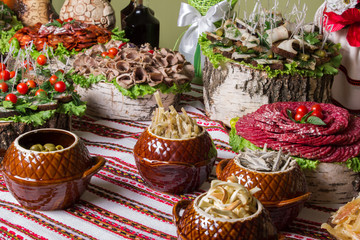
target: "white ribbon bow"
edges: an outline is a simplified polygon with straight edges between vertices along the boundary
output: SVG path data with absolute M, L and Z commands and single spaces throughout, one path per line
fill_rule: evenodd
M 179 52 L 183 54 L 187 60 L 193 63 L 194 61 L 194 57 L 199 35 L 206 31 L 211 32 L 217 29 L 213 23 L 220 20 L 224 18 L 227 12 L 231 9 L 231 5 L 225 0 L 221 2 L 209 8 L 209 9 L 205 16 L 203 16 L 193 7 L 187 3 L 181 2 L 181 4 L 178 21 L 178 26 L 181 27 L 191 25 L 182 38 L 179 47 Z

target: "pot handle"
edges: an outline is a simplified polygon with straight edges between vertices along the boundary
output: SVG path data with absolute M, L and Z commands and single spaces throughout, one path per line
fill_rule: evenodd
M 83 174 L 83 178 L 85 178 L 89 176 L 91 176 L 97 172 L 104 166 L 106 161 L 103 157 L 99 156 L 95 156 L 97 157 L 94 157 L 96 162 L 90 169 L 86 170 Z
M 280 201 L 276 203 L 269 203 L 263 202 L 262 201 L 263 205 L 269 206 L 273 206 L 280 207 L 290 205 L 294 203 L 308 200 L 310 198 L 311 192 L 308 192 L 300 196 L 294 198 L 281 201 Z
M 180 210 L 187 208 L 186 207 L 193 201 L 187 200 L 181 200 L 177 202 L 176 202 L 173 208 L 173 210 L 174 222 L 176 226 L 178 225 L 181 218 L 180 214 L 179 216 Z
M 222 179 L 222 174 L 224 169 L 230 160 L 233 160 L 231 159 L 225 159 L 221 160 L 218 164 L 216 168 L 216 174 L 217 178 L 219 178 L 220 180 L 224 180 L 226 179 Z

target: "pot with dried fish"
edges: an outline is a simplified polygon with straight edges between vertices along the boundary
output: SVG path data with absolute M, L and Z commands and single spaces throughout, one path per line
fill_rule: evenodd
M 285 228 L 299 213 L 302 208 L 305 201 L 310 197 L 310 193 L 308 192 L 305 177 L 295 159 L 287 155 L 283 154 L 281 150 L 279 152 L 273 151 L 267 151 L 266 147 L 262 150 L 254 149 L 256 150 L 246 149 L 233 159 L 226 159 L 221 161 L 218 165 L 216 170 L 217 178 L 224 181 L 233 180 L 234 177 L 238 177 L 238 182 L 249 189 L 257 187 L 262 190 L 253 195 L 258 198 L 269 211 L 275 226 L 279 229 Z
M 233 182 L 227 182 L 216 180 L 212 180 L 209 191 L 199 196 L 193 201 L 185 200 L 181 200 L 175 204 L 173 209 L 174 221 L 177 228 L 178 239 L 191 239 L 218 240 L 244 239 L 248 240 L 269 239 L 278 239 L 277 231 L 270 219 L 268 212 L 259 201 L 252 194 L 258 190 L 254 189 L 249 190 L 240 184 Z M 181 215 L 181 210 L 185 210 L 182 214 Z
M 157 92 L 156 95 L 159 106 L 155 112 L 151 126 L 142 133 L 134 147 L 134 155 L 138 171 L 147 184 L 151 187 L 159 191 L 177 194 L 194 191 L 208 178 L 210 174 L 217 156 L 217 151 L 209 134 L 205 129 L 197 125 L 196 121 L 187 115 L 186 111 L 182 109 L 183 114 L 178 114 L 174 107 L 170 106 L 170 111 L 165 111 Z
M 339 52 L 340 45 L 327 41 L 327 37 L 322 35 L 314 25 L 304 25 L 304 18 L 296 23 L 290 21 L 279 14 L 275 14 L 264 10 L 260 2 L 249 16 L 256 16 L 256 20 L 252 17 L 245 19 L 230 19 L 214 32 L 204 33 L 199 39 L 202 51 L 206 58 L 203 74 L 204 88 L 204 101 L 207 114 L 211 119 L 223 121 L 227 126 L 233 116 L 242 116 L 254 111 L 262 105 L 275 102 L 300 101 L 331 102 L 330 94 L 334 75 L 338 72 L 341 60 Z
M 140 48 L 131 43 L 124 43 L 120 41 L 111 41 L 105 45 L 97 45 L 86 51 L 77 55 L 74 64 L 74 71 L 73 79 L 76 84 L 78 84 L 77 91 L 87 103 L 87 112 L 89 115 L 107 118 L 125 120 L 151 120 L 151 116 L 156 104 L 154 92 L 159 91 L 162 100 L 165 107 L 172 105 L 176 106 L 178 102 L 180 94 L 190 90 L 190 82 L 194 75 L 194 67 L 178 52 L 173 51 L 164 48 L 160 49 L 154 49 L 148 44 L 144 45 Z

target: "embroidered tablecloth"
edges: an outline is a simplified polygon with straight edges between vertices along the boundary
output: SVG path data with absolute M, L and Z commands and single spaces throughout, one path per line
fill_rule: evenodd
M 0 173 L 0 239 L 48 239 L 52 240 L 61 239 L 176 239 L 176 227 L 173 222 L 172 215 L 173 204 L 181 199 L 193 199 L 208 189 L 210 180 L 216 178 L 214 170 L 209 181 L 204 183 L 200 189 L 194 193 L 181 195 L 169 195 L 150 189 L 143 181 L 137 170 L 132 152 L 134 146 L 139 136 L 151 122 L 124 121 L 105 119 L 97 119 L 86 116 L 84 118 L 72 118 L 72 131 L 80 136 L 93 156 L 102 156 L 106 158 L 107 162 L 103 169 L 97 174 L 92 177 L 90 184 L 78 203 L 66 210 L 50 211 L 34 211 L 23 209 L 7 190 L 4 180 Z M 220 122 L 211 120 L 207 118 L 203 109 L 201 86 L 193 85 L 192 93 L 182 95 L 181 104 L 191 116 L 197 119 L 198 124 L 206 128 L 212 137 L 217 148 L 219 161 L 223 158 L 233 158 L 235 154 L 228 145 L 229 137 L 226 127 Z M 320 228 L 321 223 L 326 221 L 332 212 L 336 211 L 336 206 L 317 206 L 306 204 L 304 208 L 296 220 L 289 226 L 288 230 L 281 232 L 286 239 L 331 239 L 326 231 Z

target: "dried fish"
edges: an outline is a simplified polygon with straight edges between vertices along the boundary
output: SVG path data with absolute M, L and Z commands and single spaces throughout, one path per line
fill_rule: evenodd
M 253 170 L 260 171 L 271 172 L 284 171 L 290 167 L 292 161 L 295 161 L 289 154 L 285 155 L 282 150 L 278 151 L 267 151 L 267 147 L 266 144 L 262 150 L 257 150 L 247 149 L 246 148 L 244 152 L 240 152 L 238 156 L 235 157 L 235 161 L 241 165 L 248 168 Z

